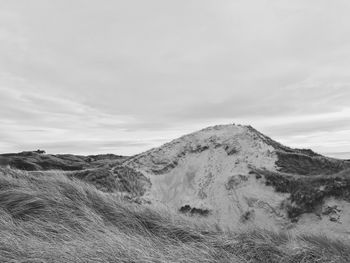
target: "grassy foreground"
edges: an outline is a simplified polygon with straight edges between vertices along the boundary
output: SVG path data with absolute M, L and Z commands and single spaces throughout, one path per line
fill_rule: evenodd
M 70 179 L 59 173 L 37 173 L 33 175 L 24 172 L 7 169 L 0 169 L 0 262 L 168 262 L 317 262 L 350 262 L 350 244 L 320 236 L 294 236 L 257 229 L 235 233 L 222 231 L 218 227 L 196 223 L 194 218 L 185 218 L 166 211 L 126 203 L 117 196 L 99 191 L 93 186 L 76 179 Z

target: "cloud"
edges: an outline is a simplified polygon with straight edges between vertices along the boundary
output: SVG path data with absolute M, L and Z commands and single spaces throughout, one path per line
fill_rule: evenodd
M 341 118 L 343 111 L 348 109 L 350 77 L 348 70 L 350 66 L 350 33 L 349 2 L 342 0 L 333 1 L 331 6 L 327 1 L 276 1 L 262 0 L 249 2 L 241 0 L 220 2 L 187 0 L 170 2 L 158 0 L 144 1 L 53 1 L 36 0 L 32 1 L 3 1 L 0 13 L 0 126 L 5 140 L 14 139 L 4 149 L 20 148 L 27 141 L 41 141 L 48 143 L 70 141 L 110 141 L 114 147 L 107 150 L 119 153 L 136 153 L 146 148 L 145 144 L 137 146 L 117 146 L 113 141 L 136 141 L 140 139 L 152 147 L 187 132 L 209 124 L 224 122 L 240 122 L 252 124 L 271 134 L 278 136 L 283 133 L 283 140 L 294 145 L 301 141 L 295 137 L 304 134 L 310 138 L 321 131 L 334 131 L 334 136 L 339 136 L 349 128 L 344 124 L 348 119 Z M 307 124 L 301 121 L 304 117 L 317 119 Z M 67 147 L 63 150 L 73 152 L 77 146 Z M 61 150 L 58 145 L 52 143 L 52 150 Z M 326 119 L 329 113 L 332 119 Z M 336 126 L 340 133 L 335 132 Z
M 324 113 L 331 112 L 339 112 L 348 106 L 348 100 L 350 97 L 350 83 L 337 83 L 315 82 L 308 80 L 304 80 L 299 83 L 283 86 L 283 85 L 274 87 L 273 85 L 259 88 L 237 89 L 234 95 L 219 102 L 202 102 L 177 111 L 173 112 L 171 116 L 179 118 L 199 119 L 208 118 L 246 118 L 269 117 L 278 116 L 282 115 L 287 116 Z

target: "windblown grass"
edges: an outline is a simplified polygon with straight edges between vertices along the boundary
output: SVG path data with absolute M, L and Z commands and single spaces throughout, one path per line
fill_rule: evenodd
M 334 262 L 350 262 L 350 245 L 340 241 L 314 236 L 293 237 L 285 234 L 256 229 L 234 233 L 223 231 L 213 225 L 206 225 L 171 213 L 167 211 L 126 203 L 116 195 L 102 192 L 91 185 L 75 179 L 70 179 L 59 173 L 39 173 L 33 174 L 7 169 L 0 169 L 0 262 L 190 262 Z

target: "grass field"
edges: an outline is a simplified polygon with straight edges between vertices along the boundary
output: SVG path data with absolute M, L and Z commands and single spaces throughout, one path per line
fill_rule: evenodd
M 37 173 L 33 174 L 9 169 L 0 169 L 0 262 L 189 262 L 339 262 L 350 262 L 350 244 L 322 236 L 312 235 L 302 235 L 296 236 L 286 233 L 279 233 L 258 229 L 242 230 L 234 232 L 224 231 L 217 226 L 204 223 L 193 217 L 187 218 L 167 211 L 125 202 L 118 195 L 101 192 L 93 186 L 76 179 L 70 179 L 61 173 Z

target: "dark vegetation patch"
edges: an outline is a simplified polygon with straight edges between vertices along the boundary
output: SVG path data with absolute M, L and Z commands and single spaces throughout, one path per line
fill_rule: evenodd
M 207 145 L 195 145 L 197 146 L 192 146 L 188 148 L 188 152 L 193 153 L 200 153 L 209 149 L 209 146 Z
M 243 213 L 240 218 L 240 222 L 245 223 L 254 219 L 255 217 L 255 212 L 252 208 L 251 210 L 249 210 Z
M 350 162 L 347 161 L 334 159 L 321 156 L 309 156 L 304 154 L 296 153 L 289 153 L 285 152 L 277 151 L 278 160 L 275 164 L 279 167 L 279 171 L 286 173 L 290 173 L 302 175 L 318 175 L 322 174 L 327 175 L 337 173 L 345 169 L 350 168 Z
M 179 210 L 181 213 L 193 215 L 208 216 L 210 214 L 210 210 L 206 209 L 199 208 L 193 207 L 192 207 L 189 205 L 183 205 Z
M 28 159 L 16 158 L 12 158 L 14 159 L 6 160 L 8 159 L 3 159 L 3 163 L 11 167 L 12 168 L 14 168 L 22 170 L 33 171 L 37 171 L 42 169 L 42 167 L 37 164 L 32 160 Z
M 129 194 L 134 197 L 139 197 L 143 195 L 147 189 L 151 188 L 151 183 L 149 179 L 145 177 L 142 173 L 136 171 L 132 168 L 123 166 L 118 166 L 112 169 L 108 168 L 100 168 L 90 169 L 68 173 L 66 174 L 71 178 L 76 178 L 92 184 L 100 190 L 106 192 L 124 192 Z
M 151 183 L 150 180 L 141 173 L 132 168 L 125 166 L 118 166 L 112 169 L 113 173 L 113 174 L 116 178 L 118 187 L 117 190 L 121 192 L 126 192 L 131 194 L 135 196 L 141 196 L 151 187 Z
M 234 154 L 238 153 L 238 150 L 233 146 L 226 145 L 224 148 L 224 149 L 229 156 Z
M 15 169 L 30 171 L 60 170 L 67 171 L 74 171 L 92 168 L 107 166 L 111 164 L 119 164 L 124 161 L 127 157 L 116 155 L 110 154 L 98 155 L 82 156 L 78 155 L 62 154 L 55 155 L 47 154 L 43 151 L 29 151 L 25 152 L 17 153 L 0 154 L 0 166 L 8 166 Z
M 265 178 L 265 184 L 268 185 L 273 186 L 277 192 L 286 193 L 290 193 L 289 202 L 285 204 L 289 217 L 295 220 L 302 214 L 315 212 L 318 207 L 323 204 L 325 198 L 330 197 L 339 198 L 350 202 L 350 170 L 344 171 L 342 173 L 331 176 L 300 176 L 278 173 L 280 172 L 273 172 L 265 170 L 260 170 L 255 172 L 256 174 Z
M 151 172 L 156 175 L 159 175 L 164 174 L 175 168 L 178 164 L 178 161 L 176 160 L 172 160 L 174 161 L 164 162 L 153 162 L 161 168 L 153 169 L 151 169 Z

